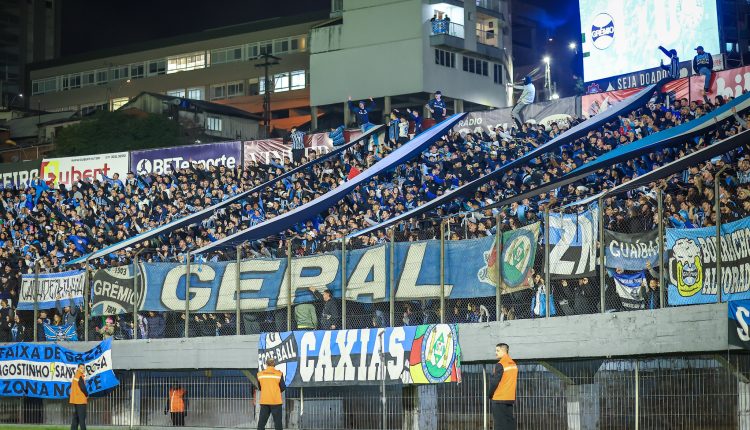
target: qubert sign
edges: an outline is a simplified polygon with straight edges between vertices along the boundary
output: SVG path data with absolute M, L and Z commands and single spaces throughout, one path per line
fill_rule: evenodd
M 41 164 L 40 177 L 45 181 L 50 182 L 55 186 L 63 185 L 69 187 L 79 181 L 84 180 L 102 180 L 102 175 L 111 178 L 117 173 L 122 181 L 128 172 L 129 162 L 129 152 L 114 153 L 85 156 L 44 159 Z

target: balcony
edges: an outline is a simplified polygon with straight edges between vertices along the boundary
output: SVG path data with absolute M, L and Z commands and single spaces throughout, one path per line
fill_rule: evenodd
M 476 32 L 477 42 L 477 52 L 486 56 L 496 58 L 504 58 L 505 53 L 501 46 L 502 34 L 498 34 L 498 32 L 493 29 L 486 30 L 477 26 Z
M 477 12 L 488 12 L 493 15 L 497 16 L 503 20 L 505 20 L 503 13 L 502 0 L 476 0 L 476 5 L 479 10 Z
M 430 22 L 431 26 L 431 31 L 430 40 L 431 46 L 440 47 L 445 47 L 464 50 L 464 41 L 465 33 L 464 26 L 459 24 L 453 23 L 448 20 L 436 20 Z

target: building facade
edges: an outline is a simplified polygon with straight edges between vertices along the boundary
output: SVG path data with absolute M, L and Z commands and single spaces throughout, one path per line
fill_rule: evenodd
M 270 19 L 126 47 L 105 52 L 95 52 L 59 60 L 35 64 L 30 72 L 29 107 L 51 111 L 80 110 L 84 115 L 98 109 L 118 109 L 140 93 L 148 92 L 225 104 L 253 113 L 262 113 L 262 101 L 265 88 L 264 69 L 256 66 L 262 62 L 255 59 L 264 51 L 280 57 L 279 64 L 270 67 L 269 72 L 274 94 L 272 108 L 275 125 L 284 129 L 291 116 L 297 122 L 309 120 L 309 73 L 308 32 L 312 26 L 329 18 L 329 13 L 324 11 L 319 13 L 283 18 Z
M 356 98 L 375 97 L 381 114 L 393 108 L 421 107 L 440 89 L 449 102 L 449 112 L 508 106 L 509 100 L 506 86 L 512 74 L 509 4 L 504 0 L 459 1 L 407 0 L 384 2 L 373 0 L 332 0 L 330 10 L 299 16 L 270 19 L 100 52 L 34 64 L 29 73 L 27 105 L 32 108 L 51 111 L 75 110 L 85 115 L 97 109 L 118 109 L 139 94 L 145 92 L 225 104 L 255 114 L 263 113 L 263 97 L 266 88 L 262 63 L 257 57 L 265 52 L 278 57 L 278 63 L 269 67 L 272 128 L 289 129 L 293 124 L 312 129 L 322 129 L 351 119 L 344 103 L 349 95 Z
M 60 54 L 60 0 L 0 0 L 0 68 L 0 106 L 6 107 L 10 105 L 17 106 L 23 105 L 24 88 L 26 87 L 26 64 L 55 59 Z
M 384 113 L 394 108 L 423 106 L 438 89 L 448 99 L 450 112 L 508 106 L 510 101 L 506 85 L 512 75 L 512 53 L 509 2 L 498 0 L 463 1 L 457 0 L 408 0 L 385 2 L 374 0 L 344 0 L 339 19 L 313 29 L 310 36 L 311 100 L 313 112 L 347 110 L 341 103 L 351 96 L 355 99 L 374 97 Z

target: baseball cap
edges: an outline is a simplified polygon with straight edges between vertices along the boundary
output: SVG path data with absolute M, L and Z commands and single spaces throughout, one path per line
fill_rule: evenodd
M 696 52 L 698 50 L 704 50 L 703 46 L 700 46 L 700 45 L 695 48 Z

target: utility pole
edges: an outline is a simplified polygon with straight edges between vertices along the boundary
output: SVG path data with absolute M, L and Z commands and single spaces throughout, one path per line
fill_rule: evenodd
M 269 75 L 269 67 L 273 65 L 278 65 L 280 58 L 272 55 L 264 50 L 261 50 L 261 54 L 253 60 L 263 60 L 263 62 L 254 66 L 257 68 L 264 67 L 264 83 L 263 116 L 266 137 L 270 136 L 271 129 L 270 125 L 271 117 L 271 83 Z

